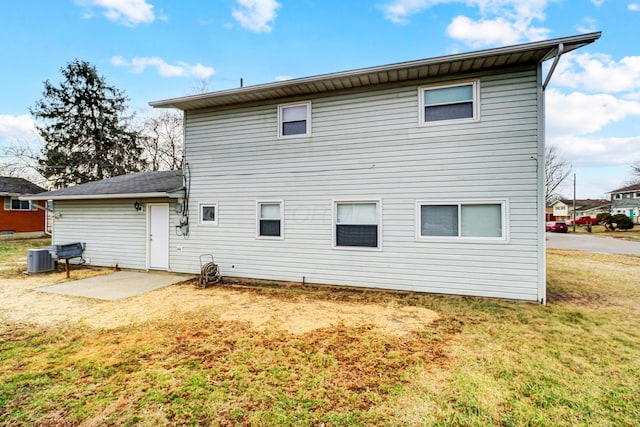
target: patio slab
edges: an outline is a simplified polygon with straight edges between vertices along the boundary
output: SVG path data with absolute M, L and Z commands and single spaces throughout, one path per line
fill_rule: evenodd
M 35 288 L 38 291 L 72 296 L 76 296 L 111 301 L 116 301 L 138 295 L 191 279 L 193 275 L 183 275 L 161 272 L 116 271 L 112 273 L 64 283 Z

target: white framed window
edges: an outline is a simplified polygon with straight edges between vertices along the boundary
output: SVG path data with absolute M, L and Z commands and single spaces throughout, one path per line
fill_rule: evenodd
M 364 200 L 360 201 L 346 200 L 334 201 L 334 227 L 333 239 L 334 247 L 339 248 L 360 248 L 381 249 L 381 204 L 380 200 Z
M 485 200 L 475 201 L 417 201 L 416 206 L 416 240 L 444 240 L 449 241 L 454 240 L 477 241 L 508 242 L 507 217 L 508 205 L 506 200 Z
M 20 200 L 16 197 L 12 197 L 6 202 L 5 203 L 5 209 L 8 210 L 13 210 L 24 211 L 31 210 L 32 208 L 31 201 L 25 200 Z
M 257 201 L 257 223 L 256 234 L 258 238 L 284 239 L 284 223 L 283 219 L 284 203 L 283 201 Z
M 201 203 L 199 206 L 199 220 L 200 224 L 207 225 L 218 225 L 218 209 L 216 203 Z
M 420 113 L 420 125 L 422 126 L 455 122 L 466 122 L 479 120 L 479 110 L 478 106 L 479 94 L 479 81 L 476 80 L 452 84 L 434 86 L 434 85 L 419 87 Z
M 278 137 L 282 138 L 303 137 L 311 135 L 311 102 L 304 102 L 302 103 L 278 105 Z

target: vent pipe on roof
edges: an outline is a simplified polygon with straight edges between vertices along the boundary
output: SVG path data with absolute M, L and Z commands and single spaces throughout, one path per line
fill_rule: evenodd
M 243 88 L 243 78 L 240 78 L 240 88 Z
M 564 44 L 562 43 L 561 42 L 558 46 L 556 55 L 543 85 L 543 90 L 546 90 L 547 85 L 548 85 L 557 65 L 564 51 Z

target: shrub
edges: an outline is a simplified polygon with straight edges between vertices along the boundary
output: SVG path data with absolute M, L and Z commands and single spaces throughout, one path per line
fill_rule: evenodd
M 623 214 L 617 214 L 612 216 L 609 220 L 612 226 L 612 229 L 628 230 L 634 227 L 632 220 L 627 216 Z

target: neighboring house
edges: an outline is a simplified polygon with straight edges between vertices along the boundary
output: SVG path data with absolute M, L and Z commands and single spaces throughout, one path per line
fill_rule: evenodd
M 575 199 L 575 218 L 586 216 L 594 218 L 600 213 L 609 212 L 612 204 L 607 200 L 603 199 Z M 571 199 L 560 199 L 555 201 L 551 205 L 553 218 L 549 219 L 552 221 L 572 221 L 574 218 L 574 201 Z
M 165 229 L 175 229 L 168 238 L 168 271 L 199 273 L 199 256 L 212 253 L 224 276 L 505 298 L 544 302 L 546 298 L 544 204 L 544 90 L 542 62 L 596 41 L 600 32 L 558 39 L 214 92 L 150 103 L 153 107 L 181 109 L 185 116 L 185 201 L 165 198 L 163 203 L 171 209 Z M 129 197 L 123 212 L 114 212 L 109 201 L 99 206 L 87 199 L 68 206 L 55 202 L 63 221 L 71 208 L 87 224 L 80 233 L 54 226 L 54 241 L 83 240 L 102 230 L 105 219 L 126 216 L 127 233 L 119 233 L 114 245 L 105 234 L 100 251 L 112 246 L 137 245 L 136 254 L 155 244 L 143 235 L 152 215 L 133 224 L 133 201 Z M 179 224 L 188 220 L 188 230 Z
M 87 264 L 101 266 L 116 266 L 135 269 L 169 269 L 169 236 L 173 229 L 169 224 L 176 211 L 175 206 L 179 199 L 184 197 L 182 172 L 178 171 L 144 172 L 125 175 L 39 194 L 31 198 L 53 201 L 53 244 L 64 244 L 78 242 L 87 243 L 84 254 Z
M 550 221 L 567 221 L 571 218 L 570 214 L 569 205 L 560 199 L 559 199 L 551 203 L 550 208 L 551 206 L 551 217 L 546 219 Z
M 19 237 L 36 237 L 44 235 L 47 226 L 46 221 L 47 219 L 44 207 L 46 202 L 34 202 L 27 200 L 21 200 L 20 197 L 40 193 L 46 190 L 22 178 L 10 177 L 0 177 L 0 198 L 4 199 L 0 210 L 0 235 L 4 236 Z
M 631 218 L 635 224 L 640 224 L 640 183 L 621 188 L 610 192 L 611 198 L 611 214 L 613 215 L 621 213 Z

